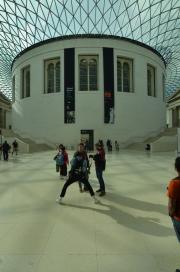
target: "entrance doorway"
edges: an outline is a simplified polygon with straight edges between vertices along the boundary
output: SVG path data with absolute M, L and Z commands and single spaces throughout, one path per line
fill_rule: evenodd
M 176 108 L 172 110 L 172 126 L 175 127 L 179 127 L 179 107 L 176 107 Z
M 84 143 L 87 151 L 92 151 L 94 148 L 94 131 L 92 130 L 81 130 L 81 142 Z

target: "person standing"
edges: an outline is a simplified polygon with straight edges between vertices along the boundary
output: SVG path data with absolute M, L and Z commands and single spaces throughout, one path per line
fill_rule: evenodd
M 67 180 L 64 185 L 60 194 L 56 200 L 59 204 L 62 204 L 62 201 L 65 196 L 67 188 L 73 183 L 78 181 L 84 184 L 88 190 L 95 203 L 97 203 L 99 202 L 96 198 L 93 190 L 90 184 L 87 179 L 87 161 L 84 156 L 84 152 L 81 151 L 81 143 L 79 146 L 79 151 L 76 152 L 71 162 L 71 169 L 69 172 L 69 176 Z
M 59 172 L 60 174 L 60 178 L 63 179 L 63 175 L 62 174 L 63 170 L 64 160 L 63 149 L 62 151 L 63 147 L 62 147 L 60 148 L 59 149 L 59 150 L 57 154 L 54 158 L 54 159 L 56 162 L 56 172 Z
M 18 143 L 15 139 L 14 142 L 12 144 L 13 149 L 12 152 L 12 157 L 13 155 L 14 151 L 17 157 L 18 147 Z
M 67 152 L 65 147 L 64 146 L 60 149 L 62 150 L 63 158 L 63 165 L 59 168 L 61 168 L 61 174 L 63 178 L 66 178 L 67 176 L 67 166 L 69 163 L 68 153 Z
M 171 217 L 174 228 L 178 240 L 180 243 L 180 157 L 177 157 L 175 161 L 175 170 L 177 171 L 178 175 L 178 176 L 171 180 L 167 188 L 168 204 L 168 208 L 169 216 Z M 180 269 L 176 269 L 176 272 L 180 272 Z
M 99 196 L 104 196 L 106 193 L 105 189 L 105 185 L 103 177 L 103 172 L 105 169 L 106 160 L 105 157 L 105 151 L 102 145 L 100 144 L 96 144 L 96 151 L 97 151 L 95 155 L 93 156 L 92 157 L 95 162 L 95 165 L 96 175 L 98 179 L 100 188 L 97 191 L 95 191 L 100 193 Z
M 7 142 L 8 141 L 5 141 L 2 146 L 3 154 L 4 161 L 8 161 L 9 154 L 8 154 L 11 147 L 10 146 Z
M 82 143 L 80 143 L 79 146 L 79 151 L 76 151 L 78 152 L 80 151 L 83 155 L 83 156 L 87 163 L 86 175 L 86 179 L 89 180 L 89 161 L 86 149 L 85 150 L 85 145 Z M 84 187 L 83 189 L 82 184 L 79 180 L 78 185 L 79 183 L 79 189 L 81 193 L 83 192 L 87 192 L 88 190 L 88 189 L 85 185 L 84 183 Z M 73 155 L 76 156 L 76 153 Z

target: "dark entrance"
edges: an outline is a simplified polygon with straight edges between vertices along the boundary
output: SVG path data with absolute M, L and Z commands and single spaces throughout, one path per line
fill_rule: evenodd
M 85 144 L 86 148 L 88 151 L 92 151 L 94 148 L 94 131 L 92 130 L 81 130 L 81 142 L 83 142 Z
M 179 111 L 180 107 L 176 107 L 176 108 L 172 110 L 172 126 L 175 127 L 179 127 L 180 125 L 179 115 Z

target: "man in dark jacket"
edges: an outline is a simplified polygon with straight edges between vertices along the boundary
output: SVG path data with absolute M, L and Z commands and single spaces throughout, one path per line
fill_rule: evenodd
M 100 193 L 99 196 L 104 196 L 106 194 L 105 189 L 105 185 L 103 177 L 103 172 L 105 169 L 105 164 L 106 162 L 105 157 L 105 153 L 104 149 L 102 145 L 98 143 L 97 145 L 96 143 L 96 147 L 97 153 L 93 156 L 92 156 L 95 162 L 96 175 L 98 179 L 100 187 L 96 192 L 98 192 Z
M 2 146 L 4 160 L 7 161 L 8 161 L 8 154 L 10 149 L 10 145 L 6 142 L 8 141 L 5 141 Z

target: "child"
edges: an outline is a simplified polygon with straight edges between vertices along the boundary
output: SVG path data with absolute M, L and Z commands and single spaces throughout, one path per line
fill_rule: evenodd
M 56 162 L 56 172 L 60 172 L 60 178 L 63 179 L 63 171 L 64 159 L 63 148 L 64 147 L 60 148 L 57 154 L 54 158 L 54 159 Z

